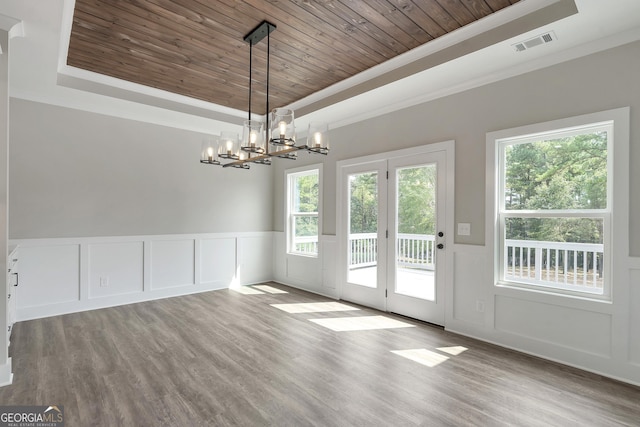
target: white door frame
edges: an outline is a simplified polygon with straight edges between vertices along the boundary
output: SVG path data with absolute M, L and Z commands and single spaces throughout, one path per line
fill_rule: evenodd
M 348 223 L 342 214 L 345 207 L 343 202 L 345 189 L 343 183 L 346 168 L 357 165 L 426 153 L 431 153 L 444 150 L 446 158 L 446 191 L 443 197 L 444 199 L 446 220 L 444 241 L 445 247 L 440 256 L 444 256 L 447 260 L 443 263 L 446 267 L 439 273 L 444 275 L 445 290 L 444 294 L 445 322 L 447 317 L 447 305 L 446 300 L 449 296 L 453 287 L 452 264 L 451 260 L 453 255 L 455 213 L 454 209 L 455 187 L 454 183 L 455 171 L 455 140 L 450 140 L 436 143 L 349 159 L 341 160 L 336 163 L 336 235 L 338 246 L 337 274 L 336 281 L 338 298 L 342 299 L 343 287 L 347 279 L 347 248 L 345 236 L 348 232 Z

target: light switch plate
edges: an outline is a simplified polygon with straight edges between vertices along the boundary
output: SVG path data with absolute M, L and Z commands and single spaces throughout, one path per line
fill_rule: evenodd
M 471 224 L 469 223 L 458 223 L 457 226 L 457 234 L 461 236 L 470 236 L 471 234 Z

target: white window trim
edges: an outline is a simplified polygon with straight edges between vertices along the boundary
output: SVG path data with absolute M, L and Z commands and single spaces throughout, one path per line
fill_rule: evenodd
M 495 289 L 505 288 L 512 292 L 531 292 L 548 295 L 552 298 L 570 298 L 603 302 L 611 302 L 615 297 L 617 272 L 625 268 L 625 262 L 628 256 L 629 240 L 628 234 L 629 224 L 629 135 L 630 109 L 626 107 L 616 109 L 487 133 L 486 138 L 486 220 L 485 234 L 488 252 L 492 257 L 492 283 Z M 500 140 L 518 138 L 524 142 L 532 135 L 563 129 L 576 128 L 613 121 L 613 143 L 609 145 L 608 160 L 608 209 L 610 213 L 609 241 L 605 242 L 608 252 L 608 288 L 603 296 L 560 291 L 554 288 L 533 287 L 500 280 L 502 264 L 501 252 L 500 225 L 498 221 L 498 215 L 503 196 L 500 191 Z M 603 211 L 579 211 L 580 216 L 597 215 Z M 518 211 L 519 215 L 527 212 Z
M 318 163 L 285 170 L 284 176 L 285 178 L 285 192 L 286 196 L 285 201 L 285 230 L 286 245 L 285 249 L 287 255 L 309 258 L 318 258 L 321 252 L 322 219 L 323 201 L 323 163 Z M 292 192 L 291 181 L 293 177 L 309 174 L 316 170 L 318 171 L 318 210 L 317 214 L 318 220 L 318 250 L 317 254 L 300 253 L 292 251 L 292 215 L 291 210 L 293 193 Z

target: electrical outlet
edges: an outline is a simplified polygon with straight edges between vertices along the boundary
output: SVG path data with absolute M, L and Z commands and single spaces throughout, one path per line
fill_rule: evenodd
M 100 277 L 99 282 L 100 287 L 107 287 L 109 284 L 109 277 L 107 276 L 102 276 L 104 277 Z
M 458 229 L 457 230 L 457 234 L 461 236 L 470 236 L 471 234 L 471 224 L 469 223 L 458 223 L 457 225 Z
M 485 310 L 485 305 L 484 301 L 478 300 L 476 302 L 476 311 L 483 313 Z

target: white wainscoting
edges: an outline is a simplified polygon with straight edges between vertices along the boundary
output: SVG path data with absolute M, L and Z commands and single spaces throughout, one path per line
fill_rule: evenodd
M 535 343 L 535 348 L 540 348 L 540 344 L 560 347 L 572 352 L 588 354 L 609 358 L 611 357 L 611 332 L 612 320 L 610 314 L 596 312 L 530 300 L 525 298 L 514 298 L 496 294 L 495 301 L 495 331 L 514 335 L 513 341 L 522 340 Z
M 331 296 L 337 299 L 338 295 L 337 285 L 338 275 L 337 277 L 338 253 L 337 240 L 335 235 L 323 235 L 321 238 L 322 260 L 322 279 L 323 293 Z
M 335 236 L 329 235 L 320 236 L 319 247 L 319 257 L 313 257 L 286 254 L 286 238 L 284 232 L 274 232 L 274 257 L 274 280 L 283 284 L 333 298 L 337 298 L 336 279 L 336 241 Z
M 218 282 L 225 283 L 232 283 L 235 277 L 237 261 L 237 239 L 231 237 L 227 238 L 204 238 L 200 240 L 200 269 L 200 283 L 214 283 Z
M 630 320 L 629 337 L 629 362 L 640 369 L 640 257 L 630 259 L 630 266 L 629 270 L 630 284 L 629 313 Z
M 447 270 L 447 276 L 452 278 L 452 289 L 448 289 L 446 311 L 450 320 L 461 323 L 465 323 L 470 326 L 479 326 L 483 327 L 486 323 L 485 316 L 489 309 L 488 301 L 485 283 L 485 277 L 490 266 L 484 256 L 485 252 L 484 246 L 473 246 L 469 245 L 463 246 L 454 245 L 453 255 L 450 257 L 452 265 Z M 455 250 L 459 247 L 464 250 Z
M 20 314 L 21 308 L 51 305 L 57 305 L 79 301 L 81 289 L 80 282 L 80 250 L 82 246 L 78 243 L 56 244 L 53 241 L 51 245 L 41 246 L 27 246 L 20 248 L 18 253 L 20 265 L 20 278 L 16 301 L 17 307 L 17 320 L 22 320 Z M 33 287 L 29 284 L 38 284 Z
M 132 242 L 112 243 L 100 243 L 88 244 L 88 266 L 87 271 L 89 279 L 89 298 L 93 299 L 126 294 L 139 293 L 143 291 L 144 281 L 144 243 L 139 241 Z M 24 248 L 27 253 L 30 248 Z
M 170 288 L 175 287 L 195 285 L 195 273 L 194 269 L 195 259 L 195 249 L 196 243 L 195 239 L 189 239 L 177 240 L 158 240 L 150 242 L 151 264 L 150 274 L 151 282 L 151 290 Z
M 238 241 L 236 279 L 240 284 L 250 284 L 273 280 L 273 233 L 269 233 L 269 239 L 266 239 L 262 236 L 246 236 Z
M 269 232 L 249 233 L 199 234 L 187 235 L 138 236 L 15 240 L 10 243 L 19 245 L 20 281 L 17 290 L 17 320 L 19 321 L 181 295 L 273 280 L 273 234 Z
M 614 378 L 640 386 L 640 258 L 629 258 L 628 271 L 621 272 L 615 277 L 613 286 L 614 298 L 613 303 L 558 296 L 537 292 L 493 286 L 492 258 L 484 246 L 477 246 L 456 244 L 454 248 L 452 267 L 453 279 L 448 294 L 446 329 L 458 333 Z

